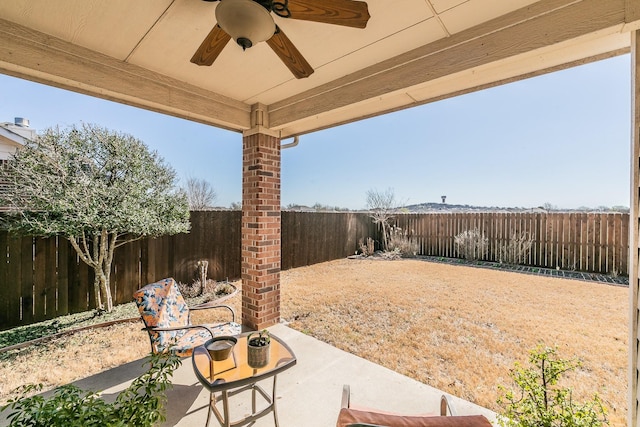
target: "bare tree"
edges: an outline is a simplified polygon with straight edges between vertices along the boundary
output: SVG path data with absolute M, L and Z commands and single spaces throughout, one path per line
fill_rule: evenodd
M 200 210 L 212 207 L 217 197 L 217 194 L 210 183 L 204 179 L 192 178 L 188 178 L 185 191 L 187 195 L 190 210 Z
M 389 221 L 392 219 L 397 208 L 394 190 L 391 188 L 386 189 L 388 190 L 382 191 L 372 189 L 367 191 L 367 207 L 370 211 L 369 215 L 376 224 L 379 224 L 382 229 L 383 241 L 383 249 L 386 250 L 388 245 L 388 235 L 390 227 Z

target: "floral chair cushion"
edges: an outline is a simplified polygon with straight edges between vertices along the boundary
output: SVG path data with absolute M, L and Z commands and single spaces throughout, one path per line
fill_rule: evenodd
M 171 277 L 155 283 L 149 284 L 134 293 L 134 297 L 143 321 L 146 327 L 171 328 L 184 326 L 186 328 L 168 331 L 158 331 L 148 330 L 153 353 L 163 352 L 170 349 L 181 356 L 189 356 L 193 348 L 203 344 L 213 336 L 228 335 L 240 335 L 242 326 L 234 322 L 219 324 L 197 325 L 191 328 L 189 308 L 180 292 L 176 282 Z

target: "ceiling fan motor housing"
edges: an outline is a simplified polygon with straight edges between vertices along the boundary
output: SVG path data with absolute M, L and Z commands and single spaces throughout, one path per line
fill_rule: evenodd
M 216 7 L 215 14 L 218 25 L 228 34 L 244 49 L 246 49 L 260 42 L 265 41 L 272 37 L 276 30 L 274 21 L 269 11 L 259 3 L 252 0 L 220 0 L 220 4 Z

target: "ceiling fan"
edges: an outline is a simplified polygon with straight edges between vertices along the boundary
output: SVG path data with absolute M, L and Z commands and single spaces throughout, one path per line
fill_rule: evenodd
M 370 17 L 367 2 L 355 0 L 203 0 L 209 2 L 220 1 L 215 12 L 217 23 L 203 41 L 191 59 L 193 64 L 211 66 L 232 37 L 244 50 L 262 41 L 267 43 L 294 75 L 297 79 L 309 77 L 314 71 L 313 69 L 283 31 L 275 23 L 271 12 L 282 18 L 303 20 L 359 28 L 365 28 Z

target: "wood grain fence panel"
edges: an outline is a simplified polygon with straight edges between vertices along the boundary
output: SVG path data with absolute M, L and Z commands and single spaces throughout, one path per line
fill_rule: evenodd
M 455 213 L 449 216 L 445 216 L 445 221 L 446 225 L 444 238 L 445 244 L 445 257 L 456 257 L 455 244 L 450 241 L 450 236 L 454 236 L 458 228 L 458 223 L 461 219 L 461 214 Z
M 67 240 L 61 237 L 57 238 L 57 287 L 58 291 L 57 300 L 57 311 L 61 316 L 69 312 L 69 283 L 68 260 L 70 256 L 69 251 L 69 246 Z
M 445 257 L 450 257 L 454 256 L 450 251 L 448 243 L 448 236 L 451 235 L 450 224 L 452 220 L 452 216 L 442 215 L 441 213 L 442 222 L 443 226 L 441 232 L 441 239 L 442 243 L 443 253 Z
M 535 236 L 535 216 L 530 214 L 529 214 L 524 217 L 526 218 L 525 223 L 525 231 L 526 239 L 532 242 L 529 251 L 527 255 L 526 262 L 529 265 L 534 265 L 534 257 L 533 244 L 533 240 Z
M 576 215 L 577 221 L 576 229 L 577 233 L 576 242 L 579 248 L 577 252 L 576 263 L 573 268 L 580 271 L 586 262 L 586 214 L 581 213 Z
M 606 262 L 600 266 L 600 271 L 604 273 L 608 272 L 613 270 L 615 263 L 615 257 L 614 250 L 616 241 L 615 237 L 615 230 L 616 226 L 615 221 L 616 217 L 611 215 L 606 215 L 604 218 L 606 222 L 606 237 L 605 256 Z
M 14 234 L 7 233 L 7 249 L 9 252 L 7 270 L 7 282 L 3 282 L 10 286 L 6 294 L 8 299 L 7 322 L 2 324 L 2 330 L 7 327 L 21 324 L 22 320 L 21 310 L 22 302 L 21 294 L 22 272 L 22 262 L 21 258 L 22 254 L 22 238 Z
M 589 226 L 589 233 L 590 249 L 589 254 L 590 256 L 588 266 L 588 271 L 594 271 L 596 263 L 598 259 L 598 255 L 599 231 L 596 227 L 597 223 L 597 214 L 593 214 L 590 219 Z
M 76 256 L 76 262 L 75 267 L 77 270 L 78 283 L 77 292 L 77 305 L 74 309 L 74 312 L 80 312 L 88 310 L 95 307 L 96 298 L 94 280 L 94 273 L 92 268 L 78 258 Z
M 73 313 L 78 312 L 79 301 L 80 297 L 79 289 L 80 285 L 79 272 L 77 266 L 77 255 L 75 251 L 71 246 L 69 242 L 66 242 L 66 251 L 69 255 L 66 261 L 67 266 L 68 284 L 67 288 L 68 290 L 68 312 Z
M 531 251 L 532 251 L 532 266 L 540 266 L 540 228 L 539 226 L 541 213 L 534 213 L 532 223 L 532 237 L 533 239 Z
M 509 230 L 509 219 L 508 214 L 502 212 L 499 216 L 499 232 L 497 244 L 496 246 L 499 247 L 503 246 L 506 242 L 508 238 Z
M 540 267 L 547 267 L 548 258 L 547 245 L 548 245 L 547 226 L 547 215 L 540 215 Z
M 584 271 L 592 271 L 595 258 L 594 256 L 595 252 L 595 233 L 594 229 L 595 221 L 595 214 L 587 214 L 587 234 L 586 238 L 587 244 L 587 258 L 586 265 Z
M 557 215 L 550 215 L 547 219 L 549 242 L 549 254 L 547 263 L 546 267 L 551 268 L 555 268 L 555 261 L 558 256 L 558 232 Z
M 241 211 L 233 211 L 229 213 L 228 231 L 229 231 L 231 235 L 227 240 L 226 244 L 228 249 L 224 252 L 227 254 L 227 263 L 229 270 L 225 275 L 233 279 L 239 279 L 241 276 L 241 267 L 242 263 L 241 256 L 241 241 L 242 237 L 241 228 L 241 223 L 242 215 Z M 225 237 L 222 235 L 220 239 L 224 241 Z M 282 249 L 282 238 L 280 242 Z M 282 221 L 280 225 L 282 231 Z
M 425 242 L 427 248 L 424 253 L 431 256 L 438 254 L 436 247 L 436 238 L 435 234 L 437 226 L 434 221 L 435 217 L 433 214 L 425 214 L 423 217 L 423 234 L 427 236 Z
M 452 213 L 397 214 L 395 223 L 418 240 L 422 255 L 458 257 L 454 242 L 454 236 L 466 230 L 478 229 L 488 238 L 490 250 L 486 258 L 493 261 L 500 260 L 500 248 L 515 234 L 532 236 L 534 240 L 529 259 L 529 264 L 544 267 L 576 268 L 582 271 L 627 274 L 629 217 L 625 214 L 544 213 L 506 213 L 466 212 Z M 5 262 L 0 263 L 0 280 L 4 285 L 0 290 L 0 328 L 24 324 L 55 315 L 83 311 L 94 307 L 93 271 L 79 259 L 65 239 L 35 239 L 28 237 L 15 237 L 0 233 L 0 247 L 5 249 Z M 167 277 L 187 281 L 195 278 L 197 260 L 209 260 L 209 277 L 219 280 L 241 276 L 241 211 L 207 211 L 192 214 L 192 233 L 138 241 L 118 248 L 112 274 L 115 303 L 130 301 L 130 295 L 138 286 Z M 380 243 L 380 230 L 365 213 L 313 213 L 284 211 L 281 216 L 281 240 L 282 270 L 348 256 L 355 252 L 360 238 L 371 237 Z
M 442 253 L 444 257 L 449 257 L 453 255 L 449 251 L 448 240 L 448 236 L 451 234 L 450 227 L 451 216 L 444 215 L 440 214 L 441 221 L 442 227 L 440 231 L 440 237 L 439 235 Z
M 624 226 L 623 215 L 616 215 L 616 226 L 615 230 L 616 236 L 616 241 L 614 253 L 615 253 L 615 264 L 614 264 L 617 269 L 616 273 L 620 274 L 627 271 L 624 261 L 625 256 L 628 256 L 628 252 L 623 251 L 624 246 L 628 248 L 628 236 L 625 236 L 624 231 Z
M 581 256 L 579 270 L 582 271 L 588 271 L 589 251 L 589 215 L 585 213 L 581 213 L 581 224 L 580 228 L 581 234 Z
M 492 235 L 491 234 L 492 230 L 489 225 L 488 215 L 485 214 L 487 213 L 480 213 L 480 223 L 482 231 L 483 234 L 489 238 L 490 244 L 491 245 L 493 245 L 494 240 Z
M 629 215 L 620 215 L 621 219 L 620 220 L 621 224 L 620 229 L 620 244 L 618 245 L 619 257 L 618 256 L 620 268 L 618 271 L 619 274 L 628 275 L 629 269 L 629 225 Z
M 430 233 L 432 237 L 431 252 L 434 255 L 441 255 L 442 253 L 439 247 L 439 214 L 432 214 L 430 217 Z
M 171 268 L 169 264 L 170 257 L 169 253 L 170 245 L 170 240 L 169 236 L 161 236 L 163 237 L 154 238 L 154 256 L 155 262 L 154 269 L 154 273 L 152 281 L 153 282 L 172 276 Z
M 444 232 L 445 226 L 445 217 L 441 214 L 436 214 L 437 221 L 436 225 L 437 227 L 436 231 L 437 241 L 437 253 L 441 254 L 441 256 L 445 256 L 445 249 L 444 240 L 445 230 Z
M 141 259 L 141 286 L 148 284 L 153 282 L 155 267 L 155 242 L 150 239 L 143 239 L 141 242 L 141 249 L 140 253 Z
M 598 214 L 592 214 L 590 220 L 589 227 L 590 251 L 590 256 L 588 266 L 588 271 L 595 271 L 595 266 L 598 260 L 599 233 L 599 229 L 595 227 L 598 225 L 597 222 Z
M 565 269 L 569 261 L 569 257 L 572 252 L 572 248 L 571 247 L 572 243 L 570 214 L 565 214 L 562 216 L 563 230 L 563 235 L 562 240 L 563 244 L 562 249 L 562 257 L 558 264 L 561 269 Z
M 283 212 L 281 225 L 282 227 L 282 264 L 281 268 L 284 270 L 292 268 L 294 265 L 306 263 L 306 258 L 302 251 L 300 243 L 300 227 L 295 227 L 299 222 L 299 218 L 296 212 Z
M 21 281 L 22 313 L 22 322 L 26 324 L 33 323 L 34 321 L 33 268 L 33 238 L 29 237 L 21 237 Z
M 33 321 L 39 321 L 44 320 L 46 308 L 46 286 L 45 282 L 46 276 L 46 240 L 41 238 L 37 238 L 33 240 L 34 247 L 33 251 L 34 255 L 33 264 L 33 296 L 34 300 L 33 305 L 33 310 L 34 314 Z
M 350 250 L 352 254 L 354 250 L 351 248 L 357 248 L 357 242 L 354 241 L 355 237 L 353 216 L 349 214 L 343 216 L 344 220 L 344 227 L 345 227 L 343 244 L 342 251 L 349 253 Z
M 9 265 L 8 236 L 8 232 L 0 230 L 0 256 L 7 254 L 4 258 L 0 259 L 0 331 L 12 322 L 13 316 L 10 309 L 11 303 L 11 293 L 12 287 L 8 280 L 9 277 L 8 272 Z
M 124 245 L 116 250 L 116 255 L 114 258 L 114 270 L 115 276 L 112 284 L 113 294 L 117 304 L 129 302 L 133 299 L 133 294 L 138 288 L 142 286 L 141 279 L 140 262 L 141 240 L 135 240 Z
M 44 297 L 45 301 L 44 306 L 44 311 L 41 315 L 41 319 L 51 319 L 59 315 L 57 311 L 57 296 L 58 292 L 57 269 L 57 264 L 56 260 L 57 256 L 57 240 L 56 236 L 51 238 L 45 239 L 45 263 L 44 286 Z
M 603 251 L 603 232 L 604 230 L 602 226 L 602 214 L 596 214 L 595 217 L 594 232 L 595 230 L 595 257 L 592 271 L 597 272 L 600 270 L 599 266 L 604 262 Z
M 557 268 L 560 266 L 565 255 L 564 246 L 565 237 L 564 234 L 564 226 L 563 215 L 556 215 L 555 222 L 557 230 L 556 234 L 557 238 L 556 251 L 557 254 L 554 260 L 553 268 Z
M 68 280 L 68 309 L 69 313 L 75 313 L 80 311 L 79 307 L 83 305 L 80 301 L 82 300 L 80 279 L 78 265 L 78 257 L 75 251 L 70 244 L 71 243 L 66 242 L 67 250 L 69 256 L 66 263 L 67 264 Z
M 551 262 L 549 265 L 550 268 L 555 268 L 558 263 L 558 259 L 560 256 L 560 242 L 561 236 L 560 223 L 558 215 L 552 215 L 552 224 L 553 242 L 552 246 L 553 250 L 553 255 L 551 258 Z

